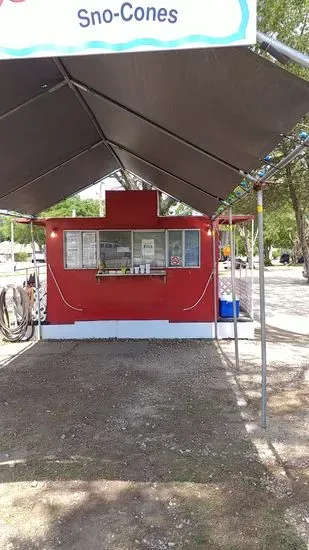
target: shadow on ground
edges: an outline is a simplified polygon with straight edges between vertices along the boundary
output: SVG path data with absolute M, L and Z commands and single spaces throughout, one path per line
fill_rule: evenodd
M 15 550 L 53 550 L 60 547 L 66 550 L 122 550 L 183 548 L 187 550 L 200 549 L 246 550 L 257 549 L 300 550 L 308 548 L 286 517 L 292 500 L 287 494 L 278 499 L 269 491 L 269 474 L 260 462 L 255 449 L 248 436 L 220 354 L 213 343 L 192 342 L 166 343 L 127 342 L 43 343 L 28 350 L 0 372 L 1 387 L 0 396 L 1 429 L 0 448 L 0 547 Z
M 308 306 L 309 292 L 309 286 L 307 282 L 301 275 L 301 270 L 293 270 L 286 268 L 279 276 L 277 271 L 268 273 L 265 282 L 267 326 L 267 337 L 269 342 L 283 342 L 292 343 L 297 341 L 308 346 L 309 340 Z M 258 278 L 255 287 L 255 318 L 259 323 L 259 295 Z
M 307 347 L 309 343 L 309 335 L 306 335 L 289 330 L 281 329 L 277 327 L 266 324 L 267 337 L 267 341 L 277 343 L 293 343 L 298 342 L 298 345 Z M 255 335 L 259 340 L 261 337 L 261 332 L 259 327 L 255 331 Z M 256 316 L 256 320 L 259 320 L 258 316 Z

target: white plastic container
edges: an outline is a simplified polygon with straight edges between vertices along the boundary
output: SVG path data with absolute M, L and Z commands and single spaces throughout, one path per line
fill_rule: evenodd
M 224 294 L 220 295 L 220 300 L 228 302 L 232 302 L 233 300 L 232 295 L 230 294 Z
M 145 265 L 140 265 L 140 272 L 141 274 L 145 274 Z
M 134 273 L 137 274 L 139 274 L 139 270 L 140 268 L 139 267 L 135 267 L 134 269 Z
M 233 302 L 233 299 L 232 294 L 222 294 L 221 296 L 220 294 L 220 299 L 223 301 L 229 302 Z M 235 297 L 237 301 L 239 301 L 239 297 L 236 295 Z
M 150 264 L 146 264 L 146 274 L 150 274 Z

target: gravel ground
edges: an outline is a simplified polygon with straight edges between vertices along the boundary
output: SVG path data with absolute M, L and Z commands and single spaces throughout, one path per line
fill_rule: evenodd
M 260 392 L 260 347 L 258 342 L 240 342 L 241 369 L 236 373 L 233 364 L 233 342 L 210 343 L 194 342 L 41 343 L 23 351 L 20 346 L 13 349 L 20 354 L 12 360 L 7 345 L 0 349 L 0 423 L 0 548 L 8 550 L 85 550 L 166 550 L 170 548 L 224 550 L 306 550 L 309 542 L 308 329 L 307 311 L 309 287 L 303 283 L 299 271 L 276 270 L 267 272 L 268 331 L 269 339 L 268 429 L 265 433 L 259 426 Z
M 220 349 L 231 370 L 231 382 L 234 386 L 239 402 L 243 406 L 241 414 L 245 421 L 245 428 L 263 463 L 274 476 L 272 483 L 274 491 L 278 498 L 287 488 L 291 497 L 291 503 L 286 514 L 309 545 L 308 525 L 309 521 L 309 394 L 309 314 L 309 286 L 301 274 L 302 268 L 283 268 L 266 270 L 266 302 L 268 385 L 268 423 L 266 432 L 260 429 L 261 369 L 259 327 L 256 332 L 257 342 L 240 341 L 240 373 L 234 371 L 234 342 L 220 342 Z M 255 276 L 255 318 L 259 322 L 259 295 L 258 280 Z

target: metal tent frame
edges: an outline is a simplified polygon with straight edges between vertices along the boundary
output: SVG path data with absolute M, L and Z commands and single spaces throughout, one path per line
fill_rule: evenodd
M 269 165 L 262 175 L 256 176 L 252 173 L 260 154 L 277 143 L 279 136 L 283 136 L 280 114 L 285 113 L 284 128 L 291 127 L 304 113 L 307 103 L 307 87 L 305 83 L 245 49 L 233 48 L 214 52 L 188 51 L 178 52 L 171 56 L 169 52 L 138 54 L 125 55 L 92 59 L 67 58 L 48 60 L 35 60 L 27 66 L 2 64 L 3 71 L 10 76 L 15 84 L 26 75 L 31 75 L 27 90 L 16 91 L 15 104 L 11 103 L 11 90 L 4 90 L 0 122 L 10 134 L 7 141 L 13 141 L 20 122 L 25 125 L 34 119 L 33 112 L 39 121 L 44 113 L 54 133 L 47 136 L 35 136 L 41 148 L 36 157 L 29 160 L 25 173 L 27 177 L 16 179 L 16 172 L 28 158 L 27 153 L 36 142 L 26 143 L 23 159 L 14 159 L 15 164 L 6 168 L 8 175 L 13 171 L 13 176 L 4 181 L 4 188 L 0 197 L 0 206 L 10 210 L 22 207 L 31 214 L 28 219 L 33 220 L 43 205 L 52 204 L 87 186 L 86 181 L 93 183 L 117 170 L 126 168 L 154 186 L 201 211 L 207 215 L 221 205 L 213 217 L 213 278 L 217 280 L 215 227 L 217 218 L 228 208 L 230 220 L 234 204 L 254 189 L 257 193 L 259 237 L 262 370 L 262 426 L 266 428 L 267 374 L 263 239 L 263 187 L 273 175 L 300 156 L 309 145 L 309 137 L 302 140 L 294 150 L 275 166 Z M 199 87 L 203 86 L 203 70 L 211 78 L 206 64 L 217 70 L 210 84 L 210 99 L 215 99 L 217 92 L 221 91 L 221 101 L 230 90 L 219 90 L 215 80 L 220 76 L 224 85 L 230 85 L 230 72 L 238 69 L 239 61 L 249 71 L 248 90 L 242 89 L 249 106 L 260 93 L 256 86 L 271 77 L 269 83 L 276 82 L 281 104 L 277 110 L 276 95 L 267 94 L 269 113 L 256 111 L 249 125 L 239 125 L 238 147 L 234 147 L 234 128 L 225 137 L 218 130 L 218 120 L 207 110 L 209 129 L 207 139 L 194 140 L 197 120 L 203 125 L 199 106 L 208 107 L 207 97 L 196 95 L 201 103 L 196 106 L 200 119 L 187 120 L 188 128 L 180 129 L 172 118 L 163 125 L 159 118 L 169 113 L 157 112 L 155 118 L 147 100 L 147 92 L 164 78 L 168 79 L 170 70 L 175 68 L 176 88 L 179 94 L 182 84 L 184 59 L 188 70 L 199 75 Z M 309 68 L 309 57 L 258 31 L 257 40 L 261 48 L 281 62 L 295 62 L 305 68 Z M 128 83 L 131 104 L 113 90 L 108 94 L 109 77 L 123 69 L 125 77 L 129 78 L 130 71 L 143 77 L 144 106 L 135 102 L 133 80 Z M 60 150 L 57 141 L 60 129 L 54 126 L 55 113 L 61 103 L 64 120 L 67 112 L 80 131 L 63 123 L 65 149 Z M 236 358 L 236 367 L 239 363 L 234 274 L 232 272 Z M 51 142 L 55 148 L 51 157 L 43 162 L 40 155 Z M 234 115 L 242 110 L 242 100 L 237 87 L 232 98 L 237 105 Z M 195 98 L 190 98 L 190 91 L 182 90 L 182 102 L 179 107 L 189 101 L 193 110 Z M 174 159 L 157 162 L 155 153 L 161 155 L 169 148 Z M 103 83 L 98 81 L 96 66 L 107 68 Z M 226 201 L 222 197 L 237 184 L 240 175 L 244 180 Z M 167 103 L 175 98 L 175 86 L 165 90 Z M 216 187 L 201 181 L 200 173 L 207 173 L 210 180 L 216 181 Z M 263 116 L 265 138 L 259 135 L 258 116 Z M 147 80 L 149 65 L 153 68 L 156 80 Z M 291 96 L 285 95 L 283 82 L 291 84 Z M 246 145 L 245 136 L 256 139 L 255 147 Z M 215 334 L 217 338 L 217 296 L 215 291 Z M 145 141 L 138 138 L 143 135 L 148 137 L 150 149 L 145 148 Z M 124 125 L 125 140 L 118 132 L 120 125 Z M 133 141 L 126 129 L 135 127 Z M 182 167 L 191 170 L 188 177 L 182 172 Z M 9 161 L 12 156 L 4 149 L 4 156 Z M 276 127 L 270 129 L 269 125 L 273 120 Z M 262 71 L 257 77 L 256 66 Z M 93 67 L 88 71 L 86 62 Z M 71 139 L 70 148 L 66 143 Z M 35 166 L 39 158 L 40 166 Z M 231 237 L 234 245 L 233 231 Z
M 301 143 L 290 153 L 275 166 L 269 165 L 270 169 L 257 178 L 245 176 L 251 184 L 243 192 L 241 196 L 237 196 L 230 201 L 229 211 L 230 219 L 231 220 L 233 205 L 240 200 L 248 193 L 254 190 L 256 191 L 257 199 L 258 235 L 259 263 L 260 312 L 261 338 L 261 374 L 262 378 L 261 389 L 261 425 L 265 430 L 267 426 L 267 347 L 266 324 L 265 283 L 264 246 L 263 184 L 267 181 L 279 171 L 301 156 L 305 150 L 309 148 L 309 136 L 301 140 Z M 259 31 L 257 33 L 257 40 L 261 48 L 277 59 L 282 63 L 293 62 L 309 70 L 309 56 L 302 53 Z M 239 365 L 238 344 L 235 345 L 236 367 Z M 236 301 L 233 305 L 234 317 L 235 324 Z M 235 274 L 232 269 L 232 277 L 234 280 Z M 235 299 L 235 293 L 233 290 L 233 302 Z M 235 279 L 233 286 L 235 290 Z
M 237 327 L 235 286 L 235 265 L 234 260 L 235 258 L 232 225 L 232 219 L 233 205 L 250 192 L 255 191 L 257 199 L 258 239 L 259 261 L 259 277 L 260 299 L 260 314 L 261 336 L 261 374 L 262 378 L 261 389 L 261 427 L 266 429 L 267 423 L 267 347 L 266 324 L 265 282 L 264 247 L 264 221 L 263 190 L 269 183 L 269 179 L 282 169 L 301 156 L 305 150 L 309 148 L 309 135 L 290 153 L 275 166 L 273 166 L 262 175 L 256 178 L 251 175 L 249 179 L 251 184 L 240 197 L 238 196 L 231 200 L 228 209 L 230 220 L 232 259 L 233 266 L 232 271 L 233 305 L 234 325 Z M 235 331 L 235 347 L 236 369 L 239 370 L 239 352 L 237 331 Z M 221 215 L 222 211 L 215 218 Z

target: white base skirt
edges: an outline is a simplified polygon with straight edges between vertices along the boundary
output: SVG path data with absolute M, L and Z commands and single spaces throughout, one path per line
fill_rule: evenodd
M 187 339 L 206 339 L 210 340 L 215 338 L 215 323 L 173 323 L 164 320 L 160 321 L 90 321 L 79 322 L 69 325 L 42 325 L 42 339 L 47 340 L 71 340 L 108 339 L 157 339 L 164 340 Z M 238 322 L 238 335 L 239 339 L 254 339 L 254 333 L 255 325 L 253 321 L 243 322 Z M 234 326 L 233 322 L 218 322 L 218 335 L 219 339 L 234 339 Z

